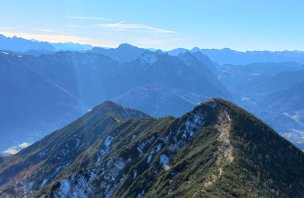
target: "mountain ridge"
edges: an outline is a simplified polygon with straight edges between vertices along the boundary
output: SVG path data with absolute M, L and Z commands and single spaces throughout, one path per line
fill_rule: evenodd
M 61 149 L 57 150 L 53 156 L 49 156 L 48 163 L 34 175 L 25 174 L 21 180 L 16 180 L 21 175 L 10 181 L 20 181 L 15 184 L 15 192 L 33 196 L 44 195 L 53 197 L 70 196 L 79 196 L 83 197 L 101 195 L 109 197 L 135 197 L 139 196 L 152 197 L 156 195 L 167 197 L 183 197 L 187 196 L 202 197 L 210 197 L 214 196 L 227 197 L 243 196 L 250 197 L 290 197 L 300 197 L 303 191 L 304 179 L 304 154 L 289 142 L 277 134 L 269 127 L 245 111 L 233 104 L 221 99 L 211 99 L 199 105 L 189 112 L 178 118 L 166 117 L 159 119 L 148 117 L 140 113 L 139 119 L 129 119 L 111 123 L 108 128 L 99 129 L 92 122 L 95 116 L 85 116 L 87 121 L 82 130 L 101 135 L 80 152 L 72 163 L 62 161 L 56 167 L 62 167 L 55 177 L 43 177 L 51 161 L 56 162 L 56 157 L 63 155 Z M 30 146 L 11 158 L 3 158 L 0 168 L 0 177 L 2 193 L 14 192 L 8 190 L 11 184 L 3 185 L 3 163 L 10 167 L 6 159 L 13 159 L 30 151 L 35 146 Z M 76 124 L 72 123 L 64 129 L 66 134 L 70 134 Z M 96 123 L 109 123 L 104 117 Z M 107 106 L 113 106 L 119 108 L 113 102 L 106 102 Z M 68 139 L 62 134 L 63 146 Z M 44 145 L 48 146 L 48 141 L 44 140 Z M 92 111 L 98 112 L 100 108 L 96 108 Z M 86 115 L 94 115 L 90 112 Z M 68 147 L 63 147 L 67 151 Z

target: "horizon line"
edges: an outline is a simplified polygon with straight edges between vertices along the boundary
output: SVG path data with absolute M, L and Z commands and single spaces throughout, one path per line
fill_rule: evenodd
M 0 32 L 0 37 L 1 35 L 7 38 L 17 38 L 27 40 L 33 42 L 45 42 L 51 44 L 65 44 L 63 43 L 72 44 L 88 45 L 92 46 L 92 48 L 96 47 L 103 48 L 110 48 L 114 49 L 119 47 L 120 45 L 127 44 L 136 47 L 144 49 L 147 49 L 160 50 L 164 52 L 169 52 L 171 51 L 180 49 L 181 50 L 185 50 L 190 51 L 196 49 L 196 48 L 200 50 L 227 50 L 245 53 L 248 52 L 300 52 L 304 53 L 304 49 L 300 50 L 301 49 L 291 49 L 279 50 L 261 49 L 247 50 L 233 49 L 229 47 L 215 48 L 204 48 L 196 46 L 190 48 L 182 47 L 178 47 L 170 49 L 166 49 L 150 47 L 142 47 L 135 44 L 130 43 L 126 42 L 123 42 L 117 45 L 113 46 L 104 46 L 96 44 L 83 42 L 72 41 L 68 41 L 60 42 L 44 40 L 32 38 L 26 38 L 21 36 L 13 35 L 9 35 Z

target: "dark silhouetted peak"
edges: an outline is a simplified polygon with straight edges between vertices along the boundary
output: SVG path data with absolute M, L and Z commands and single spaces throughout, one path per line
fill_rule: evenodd
M 111 101 L 105 101 L 100 105 L 92 109 L 89 114 L 92 113 L 97 113 L 103 115 L 109 114 L 113 115 L 117 117 L 117 119 L 124 119 L 122 120 L 137 118 L 150 117 L 148 115 L 137 110 L 129 109 L 131 108 L 124 107 Z
M 229 48 L 224 48 L 221 50 L 229 52 L 230 51 L 235 51 Z
M 117 48 L 102 48 L 96 47 L 91 50 L 91 52 L 105 55 L 113 59 L 114 60 L 121 62 L 128 62 L 136 59 L 141 56 L 142 53 L 146 51 L 145 49 L 140 48 L 133 46 L 129 44 L 122 44 Z
M 191 48 L 191 53 L 200 52 L 201 51 L 200 48 L 196 47 L 195 46 L 192 50 Z
M 103 107 L 111 106 L 114 107 L 122 107 L 120 105 L 115 103 L 116 102 L 110 101 L 105 101 L 103 102 L 102 102 L 100 106 Z
M 161 54 L 165 53 L 161 50 L 159 49 L 154 51 L 157 53 Z
M 130 49 L 141 49 L 137 47 L 127 43 L 122 43 L 124 44 L 120 44 L 118 47 L 118 49 L 125 49 L 123 50 Z

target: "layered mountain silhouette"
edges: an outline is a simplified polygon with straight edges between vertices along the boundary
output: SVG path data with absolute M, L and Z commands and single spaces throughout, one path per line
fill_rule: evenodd
M 251 94 L 254 98 L 252 99 L 260 99 L 257 97 L 267 94 L 272 93 L 276 91 L 285 89 L 290 87 L 302 81 L 304 65 L 294 62 L 282 62 L 280 63 L 254 63 L 247 65 L 225 65 L 219 66 L 215 72 L 215 75 L 219 77 L 221 82 L 232 92 L 236 93 L 240 95 L 247 95 Z
M 48 54 L 57 51 L 81 51 L 90 50 L 94 47 L 93 46 L 86 44 L 82 44 L 69 42 L 65 43 L 53 43 L 42 41 L 24 39 L 24 38 L 13 36 L 15 37 L 8 37 L 0 34 L 0 50 L 8 50 L 17 53 L 21 54 L 34 55 Z
M 46 42 L 42 42 L 31 40 L 29 40 L 17 37 L 7 37 L 3 35 L 0 34 L 0 49 L 3 50 L 7 50 L 19 52 L 25 52 L 31 50 L 41 50 L 54 51 L 55 49 L 51 44 Z
M 169 54 L 176 55 L 190 51 L 191 52 L 200 52 L 206 55 L 216 62 L 222 65 L 227 64 L 241 65 L 245 65 L 253 63 L 261 63 L 272 62 L 276 63 L 285 62 L 295 61 L 300 63 L 304 63 L 304 52 L 300 51 L 248 51 L 244 52 L 233 50 L 228 48 L 218 49 L 201 49 L 196 47 L 191 50 L 186 49 L 182 48 L 179 48 L 169 51 Z
M 114 60 L 103 54 L 92 52 L 59 52 L 37 56 L 20 55 L 12 53 L 0 52 L 0 68 L 2 68 L 0 83 L 2 94 L 6 97 L 1 97 L 0 102 L 1 111 L 0 116 L 0 130 L 5 134 L 11 134 L 5 141 L 1 142 L 1 150 L 28 141 L 32 142 L 54 130 L 63 126 L 80 116 L 99 103 L 106 100 L 113 100 L 117 102 L 143 111 L 157 117 L 169 114 L 178 116 L 191 109 L 201 101 L 211 97 L 219 97 L 228 98 L 229 94 L 208 68 L 208 62 L 204 63 L 190 54 L 186 56 L 192 60 L 191 64 L 186 62 L 186 57 L 173 57 L 159 51 L 153 52 L 131 46 L 125 44 L 116 49 L 107 49 L 117 57 L 124 57 L 120 54 L 137 50 L 143 52 L 140 56 L 128 62 L 121 62 Z M 38 137 L 32 134 L 39 134 Z
M 239 52 L 228 49 L 218 50 L 209 50 L 197 48 L 190 50 L 180 48 L 168 52 L 144 49 L 127 44 L 123 44 L 116 48 L 109 48 L 95 47 L 74 43 L 53 43 L 41 42 L 14 37 L 0 36 L 3 41 L 0 45 L 0 63 L 1 73 L 0 84 L 3 97 L 0 98 L 0 131 L 5 135 L 0 140 L 0 150 L 3 151 L 12 146 L 16 146 L 25 142 L 32 143 L 54 130 L 61 127 L 87 112 L 91 108 L 103 101 L 110 100 L 146 112 L 155 117 L 170 115 L 179 116 L 188 111 L 200 102 L 209 98 L 216 97 L 224 98 L 236 103 L 260 118 L 279 132 L 302 147 L 302 143 L 304 127 L 301 106 L 295 110 L 292 100 L 287 100 L 285 94 L 296 95 L 298 85 L 303 81 L 303 53 L 296 51 L 270 52 Z M 19 44 L 26 48 L 18 48 Z
M 211 99 L 199 105 L 189 112 L 177 118 L 167 117 L 156 119 L 138 111 L 126 108 L 111 102 L 106 102 L 96 107 L 81 118 L 32 145 L 13 156 L 0 158 L 0 192 L 2 196 L 16 195 L 23 196 L 78 197 L 92 197 L 96 196 L 109 197 L 226 197 L 301 197 L 304 192 L 304 153 L 294 146 L 256 118 L 242 109 L 231 103 L 221 99 Z

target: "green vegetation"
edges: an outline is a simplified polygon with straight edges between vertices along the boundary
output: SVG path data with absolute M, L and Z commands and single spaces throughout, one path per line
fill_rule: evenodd
M 304 192 L 304 154 L 294 146 L 256 118 L 233 104 L 220 99 L 213 99 L 197 107 L 192 111 L 179 118 L 167 117 L 160 119 L 155 119 L 136 111 L 126 109 L 109 102 L 106 106 L 97 108 L 84 117 L 61 130 L 56 132 L 13 157 L 2 160 L 0 176 L 8 174 L 7 170 L 16 170 L 16 167 L 40 167 L 36 174 L 30 175 L 22 171 L 11 178 L 20 178 L 21 174 L 34 183 L 29 194 L 35 196 L 72 196 L 72 192 L 79 196 L 84 194 L 89 196 L 132 197 L 142 196 L 149 197 L 302 197 Z M 28 164 L 21 163 L 21 159 L 34 159 L 36 151 L 55 147 L 58 148 L 46 157 Z M 82 137 L 78 146 L 75 145 L 75 137 Z M 56 171 L 55 167 L 63 167 L 52 177 L 48 176 Z M 7 193 L 17 191 L 11 191 L 12 185 L 5 186 Z M 66 153 L 61 154 L 64 147 Z M 47 182 L 42 184 L 47 177 Z

